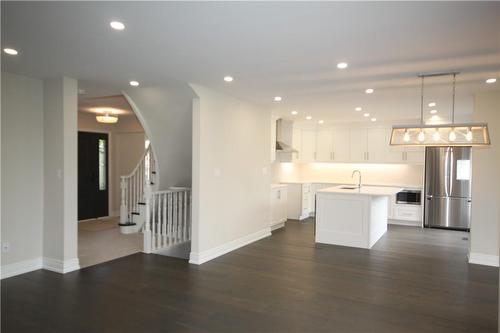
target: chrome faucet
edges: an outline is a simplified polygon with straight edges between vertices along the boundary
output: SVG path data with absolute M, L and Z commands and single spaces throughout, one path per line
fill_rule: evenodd
M 361 186 L 362 182 L 361 183 L 362 178 L 361 171 L 359 170 L 354 170 L 352 173 L 351 179 L 352 178 L 354 178 L 355 173 L 358 173 L 359 175 L 359 179 L 357 187 L 360 188 L 361 188 L 362 184 Z

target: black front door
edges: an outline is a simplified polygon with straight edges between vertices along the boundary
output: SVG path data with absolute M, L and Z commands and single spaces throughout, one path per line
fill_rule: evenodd
M 102 133 L 78 132 L 78 219 L 81 220 L 107 216 L 109 215 L 108 210 L 108 134 Z

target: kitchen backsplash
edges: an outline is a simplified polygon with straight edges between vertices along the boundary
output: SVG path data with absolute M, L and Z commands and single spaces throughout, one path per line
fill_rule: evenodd
M 362 181 L 366 184 L 400 185 L 421 187 L 423 183 L 424 166 L 412 164 L 361 164 L 339 163 L 307 163 L 303 164 L 295 163 L 273 163 L 272 169 L 273 183 L 286 182 L 299 182 L 352 183 L 356 180 L 351 179 L 352 171 L 357 169 L 362 172 Z

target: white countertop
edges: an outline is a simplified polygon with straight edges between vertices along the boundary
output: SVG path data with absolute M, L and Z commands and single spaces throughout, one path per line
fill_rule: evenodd
M 335 187 L 331 187 L 322 189 L 317 191 L 318 194 L 349 194 L 358 195 L 381 196 L 390 196 L 399 192 L 404 188 L 398 187 L 372 186 L 362 186 L 361 188 L 351 189 L 343 189 L 338 186 Z

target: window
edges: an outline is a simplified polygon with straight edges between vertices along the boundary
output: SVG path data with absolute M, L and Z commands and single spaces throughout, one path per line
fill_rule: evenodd
M 104 139 L 99 139 L 98 143 L 99 161 L 99 190 L 103 191 L 107 189 L 106 173 L 107 165 L 106 167 L 107 162 L 106 149 L 106 140 Z

